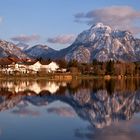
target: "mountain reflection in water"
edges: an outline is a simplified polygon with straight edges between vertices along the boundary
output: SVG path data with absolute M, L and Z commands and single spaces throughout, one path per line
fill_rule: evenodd
M 35 106 L 46 106 L 56 101 L 60 101 L 70 106 L 72 108 L 66 108 L 62 107 L 62 108 L 53 107 L 46 110 L 50 113 L 55 113 L 63 115 L 72 116 L 78 115 L 82 119 L 89 122 L 95 128 L 102 128 L 111 125 L 112 122 L 116 122 L 122 120 L 128 120 L 132 118 L 134 114 L 140 111 L 140 84 L 139 80 L 130 79 L 128 80 L 121 80 L 115 81 L 117 80 L 105 81 L 98 80 L 88 81 L 89 80 L 83 81 L 72 81 L 67 83 L 63 82 L 38 81 L 23 81 L 25 82 L 17 81 L 16 82 L 10 81 L 1 81 L 0 86 L 0 111 L 8 110 L 13 108 L 22 102 L 27 104 L 31 104 Z M 21 114 L 27 113 L 33 115 L 39 115 L 39 113 L 37 112 L 30 111 L 26 108 L 22 109 L 21 107 L 13 111 L 15 114 L 20 112 Z

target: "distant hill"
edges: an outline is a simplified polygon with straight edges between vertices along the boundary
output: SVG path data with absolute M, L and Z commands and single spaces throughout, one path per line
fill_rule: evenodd
M 28 49 L 24 50 L 24 54 L 25 53 L 29 56 L 35 58 L 44 58 L 42 59 L 54 58 L 55 55 L 57 51 L 51 48 L 46 45 L 36 45 Z

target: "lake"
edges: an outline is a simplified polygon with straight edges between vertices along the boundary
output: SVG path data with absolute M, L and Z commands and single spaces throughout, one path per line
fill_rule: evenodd
M 50 81 L 42 80 L 20 80 L 16 81 L 8 80 L 1 80 L 0 83 L 0 140 L 12 140 L 16 139 L 23 140 L 80 140 L 122 140 L 140 140 L 140 80 L 138 79 L 110 80 L 96 79 L 94 80 L 73 80 L 69 82 Z

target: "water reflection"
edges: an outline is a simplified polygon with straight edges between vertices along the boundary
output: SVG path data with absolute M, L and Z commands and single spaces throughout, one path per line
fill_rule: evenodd
M 104 81 L 100 79 L 90 81 L 86 80 L 82 81 L 76 81 L 76 80 L 66 83 L 62 82 L 44 81 L 15 81 L 17 82 L 9 81 L 1 81 L 0 86 L 0 111 L 6 111 L 10 110 L 10 113 L 21 116 L 35 116 L 37 117 L 42 115 L 40 109 L 36 110 L 32 107 L 47 107 L 45 109 L 48 114 L 56 115 L 58 116 L 72 118 L 78 117 L 85 122 L 89 122 L 88 127 L 82 129 L 78 128 L 74 130 L 75 136 L 76 138 L 85 139 L 112 139 L 111 136 L 116 135 L 116 139 L 122 138 L 120 134 L 123 133 L 123 139 L 128 139 L 133 137 L 134 135 L 137 140 L 140 135 L 138 135 L 137 131 L 140 131 L 140 129 L 130 128 L 129 126 L 137 126 L 137 124 L 140 124 L 140 119 L 131 119 L 135 114 L 140 112 L 140 81 L 137 79 L 131 79 Z M 117 122 L 121 122 L 119 126 Z M 66 104 L 61 106 L 61 103 Z M 128 127 L 125 126 L 129 125 Z
M 106 128 L 107 129 L 94 129 L 94 130 L 93 132 L 93 128 L 90 126 L 86 128 L 82 129 L 80 128 L 75 130 L 75 136 L 79 138 L 80 139 L 99 140 L 113 140 L 111 139 L 116 140 L 139 140 L 140 136 L 140 132 L 139 130 L 132 127 L 133 126 L 140 124 L 137 120 L 133 120 L 135 121 L 131 121 L 130 123 L 126 122 L 121 122 L 118 126 L 117 124 Z
M 48 108 L 47 111 L 48 113 L 52 113 L 56 114 L 60 116 L 69 117 L 75 117 L 76 115 L 75 111 L 70 107 L 50 107 L 52 108 Z
M 66 83 L 63 82 L 59 83 L 61 82 L 57 83 L 59 82 L 52 82 L 46 81 L 40 80 L 42 81 L 1 81 L 0 86 L 1 91 L 3 90 L 13 92 L 11 93 L 16 93 L 25 91 L 29 91 L 27 90 L 35 92 L 37 94 L 38 94 L 43 91 L 47 91 L 53 94 L 54 93 L 59 89 L 59 86 L 66 86 Z

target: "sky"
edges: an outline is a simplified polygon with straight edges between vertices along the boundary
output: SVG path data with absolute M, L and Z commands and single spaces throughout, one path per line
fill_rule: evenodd
M 134 35 L 139 36 L 140 32 L 140 0 L 0 0 L 0 39 L 2 39 L 16 43 L 23 43 L 31 45 L 36 44 L 45 44 L 55 49 L 61 49 L 70 45 L 74 40 L 79 33 L 89 28 L 94 24 L 98 22 L 102 22 L 105 24 L 107 24 L 113 28 L 126 29 L 131 31 Z

